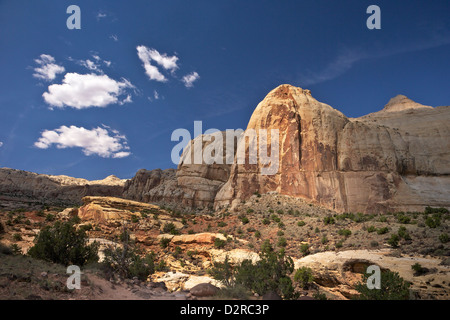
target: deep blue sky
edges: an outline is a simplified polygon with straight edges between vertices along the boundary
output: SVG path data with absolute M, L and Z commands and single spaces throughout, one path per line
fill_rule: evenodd
M 245 128 L 254 108 L 270 90 L 283 83 L 310 89 L 315 98 L 334 107 L 351 118 L 380 110 L 394 95 L 403 94 L 420 103 L 435 106 L 450 104 L 450 1 L 299 1 L 233 1 L 124 1 L 2 0 L 0 4 L 0 166 L 48 174 L 62 174 L 90 179 L 101 179 L 111 174 L 130 179 L 137 170 L 176 167 L 171 161 L 171 150 L 177 143 L 170 140 L 173 129 L 185 128 L 193 132 L 193 120 L 203 120 L 203 129 Z M 53 87 L 60 89 L 67 73 L 74 75 L 78 85 L 83 86 L 88 75 L 122 85 L 121 91 L 112 96 L 116 101 L 100 107 L 86 105 L 80 109 L 67 105 L 61 108 L 51 104 L 42 95 Z M 150 79 L 137 52 L 138 45 L 148 51 L 154 49 L 165 58 L 177 57 L 175 68 L 166 69 L 155 60 L 148 60 L 167 81 L 161 82 Z M 81 10 L 81 30 L 70 30 L 66 28 L 67 6 L 77 4 Z M 381 30 L 368 30 L 366 8 L 374 3 L 381 8 Z M 100 129 L 118 148 L 102 154 L 90 134 Z M 39 78 L 35 69 L 46 64 L 65 68 L 48 79 Z M 189 88 L 182 82 L 183 77 L 194 72 L 200 76 Z M 76 91 L 89 99 L 97 94 L 98 87 Z M 45 130 L 52 131 L 50 140 L 40 140 Z M 86 68 L 87 59 L 97 65 L 97 71 Z M 57 143 L 69 146 L 79 143 L 80 147 L 59 148 Z

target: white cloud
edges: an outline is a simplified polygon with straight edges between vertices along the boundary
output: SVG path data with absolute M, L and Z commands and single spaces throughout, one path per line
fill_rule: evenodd
M 88 74 L 67 73 L 64 78 L 62 84 L 53 84 L 48 87 L 48 92 L 44 92 L 43 97 L 46 103 L 54 107 L 58 107 L 62 108 L 66 106 L 72 107 L 76 109 L 82 109 L 92 107 L 104 107 L 110 104 L 118 103 L 121 95 L 126 93 L 126 88 L 135 88 L 128 80 L 124 79 L 117 81 L 110 78 L 106 75 Z
M 54 145 L 59 149 L 74 148 L 81 148 L 83 153 L 87 156 L 96 155 L 105 158 L 123 158 L 130 155 L 129 149 L 125 136 L 119 134 L 118 130 L 113 130 L 106 126 L 96 128 L 89 130 L 82 127 L 70 126 L 71 127 L 61 126 L 60 128 L 53 130 L 46 130 L 42 133 L 40 138 L 34 144 L 35 147 L 42 149 L 47 149 Z
M 182 81 L 185 85 L 185 86 L 189 88 L 189 87 L 193 87 L 193 83 L 199 79 L 200 77 L 198 73 L 197 72 L 193 72 L 189 74 L 184 76 L 182 79 Z
M 84 60 L 80 60 L 79 63 L 81 65 L 89 70 L 99 72 L 101 73 L 102 71 L 97 63 L 94 62 L 88 59 Z
M 441 34 L 433 35 L 430 31 L 431 36 L 426 39 L 407 44 L 396 44 L 392 46 L 387 46 L 384 50 L 376 49 L 369 50 L 358 48 L 346 48 L 340 51 L 335 58 L 324 68 L 316 72 L 309 71 L 301 74 L 299 80 L 302 87 L 316 84 L 335 79 L 349 71 L 353 66 L 361 61 L 368 59 L 375 59 L 387 57 L 395 55 L 425 50 L 450 44 L 450 33 Z
M 154 92 L 154 99 L 157 100 L 160 98 L 159 95 L 159 94 L 155 89 Z
M 2 147 L 3 146 L 3 142 L 0 141 L 0 147 Z
M 142 61 L 145 71 L 150 80 L 155 80 L 161 82 L 166 82 L 167 80 L 165 76 L 163 74 L 159 72 L 158 68 L 154 66 L 150 63 L 152 58 L 151 58 L 148 47 L 142 46 L 138 46 L 137 49 L 139 59 Z
M 54 80 L 55 79 L 57 74 L 62 73 L 66 70 L 64 67 L 56 64 L 54 58 L 50 55 L 45 54 L 41 54 L 39 59 L 35 59 L 35 61 L 39 66 L 35 68 L 34 69 L 35 73 L 32 75 L 36 78 L 42 79 L 48 81 Z
M 164 69 L 173 71 L 177 69 L 178 67 L 177 63 L 178 59 L 178 57 L 174 56 L 167 56 L 167 54 L 160 54 L 157 50 L 144 47 L 148 53 L 148 56 L 153 60 L 159 65 L 163 67 Z
M 98 21 L 99 20 L 103 18 L 106 18 L 107 16 L 107 14 L 101 11 L 99 11 L 96 17 Z
M 119 40 L 117 35 L 113 34 L 109 36 L 109 38 L 116 42 L 118 42 L 118 40 Z

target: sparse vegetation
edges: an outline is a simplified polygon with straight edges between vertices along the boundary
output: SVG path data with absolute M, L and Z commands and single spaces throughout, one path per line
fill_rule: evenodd
M 400 277 L 398 273 L 389 271 L 382 271 L 380 281 L 381 289 L 369 289 L 367 285 L 369 274 L 364 274 L 364 276 L 361 283 L 358 284 L 355 289 L 361 294 L 357 297 L 354 299 L 365 300 L 409 300 L 409 290 L 410 284 Z
M 77 230 L 71 222 L 67 222 L 63 223 L 58 221 L 52 226 L 47 226 L 42 229 L 37 237 L 35 245 L 27 252 L 33 258 L 45 260 L 65 265 L 69 265 L 72 264 L 80 266 L 90 262 L 96 262 L 98 259 L 98 244 L 94 242 L 93 244 L 87 244 L 88 240 L 87 236 L 84 230 Z
M 301 287 L 306 290 L 314 280 L 311 269 L 307 267 L 302 267 L 298 269 L 297 270 L 294 276 L 294 281 L 298 282 L 300 286 Z

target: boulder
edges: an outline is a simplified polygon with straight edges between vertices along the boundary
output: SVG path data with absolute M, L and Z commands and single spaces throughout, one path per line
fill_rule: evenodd
M 199 297 L 205 297 L 214 296 L 220 290 L 217 287 L 209 283 L 201 283 L 197 285 L 190 289 L 190 293 L 194 296 Z

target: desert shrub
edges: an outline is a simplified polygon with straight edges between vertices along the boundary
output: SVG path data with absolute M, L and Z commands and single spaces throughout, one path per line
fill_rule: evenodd
M 307 267 L 300 267 L 296 272 L 294 276 L 294 281 L 298 282 L 300 286 L 301 287 L 306 290 L 314 280 L 311 269 Z
M 160 243 L 161 248 L 167 248 L 171 240 L 170 238 L 161 238 Z
M 86 232 L 91 230 L 93 229 L 92 224 L 85 224 L 87 225 L 82 225 L 78 228 Z
M 313 298 L 316 300 L 327 300 L 326 294 L 322 293 L 321 294 L 318 290 L 317 292 L 313 294 Z
M 335 220 L 332 216 L 328 216 L 323 219 L 325 220 L 323 220 L 325 225 L 332 224 L 336 223 L 335 222 Z
M 316 227 L 314 232 L 316 233 L 320 233 L 320 229 L 317 227 Z
M 380 281 L 381 289 L 369 289 L 367 285 L 369 274 L 364 274 L 364 276 L 361 283 L 357 284 L 355 289 L 361 294 L 357 297 L 354 299 L 367 300 L 409 300 L 409 291 L 410 283 L 406 282 L 403 278 L 401 278 L 397 272 L 386 271 L 382 271 Z
M 13 235 L 13 240 L 17 242 L 18 241 L 22 241 L 22 238 L 21 234 L 17 233 L 16 233 L 14 234 Z
M 284 248 L 277 252 L 275 251 L 268 240 L 266 240 L 261 247 L 260 255 L 260 260 L 255 263 L 249 260 L 244 260 L 241 264 L 236 267 L 234 279 L 235 284 L 244 286 L 250 290 L 261 295 L 271 291 L 278 293 L 284 299 L 294 299 L 298 297 L 298 293 L 295 292 L 292 282 L 289 276 L 294 270 L 293 260 L 285 255 Z
M 321 240 L 321 243 L 324 244 L 328 243 L 328 239 L 326 235 L 324 235 Z
M 217 224 L 218 227 L 223 227 L 227 226 L 227 223 L 223 222 L 224 221 L 219 221 Z
M 347 229 L 340 229 L 338 232 L 339 235 L 344 236 L 347 238 L 348 237 L 352 234 L 351 230 Z
M 272 213 L 271 218 L 274 222 L 279 223 L 281 221 L 279 217 L 275 214 L 273 214 Z
M 294 268 L 292 258 L 286 257 L 283 249 L 277 252 L 273 248 L 267 239 L 262 245 L 259 255 L 261 259 L 254 263 L 249 259 L 244 260 L 233 268 L 229 262 L 228 257 L 226 257 L 223 263 L 214 263 L 212 268 L 208 272 L 213 278 L 221 282 L 230 290 L 235 290 L 244 291 L 246 297 L 250 291 L 262 295 L 273 290 L 285 299 L 294 299 L 298 297 L 298 293 L 296 293 L 289 275 L 293 272 Z
M 426 269 L 422 267 L 419 263 L 415 263 L 415 264 L 411 266 L 411 268 L 414 272 L 415 270 L 415 275 L 418 276 L 423 274 L 426 273 Z
M 396 234 L 392 234 L 388 241 L 387 241 L 389 245 L 390 245 L 394 248 L 397 248 L 398 247 L 398 243 L 400 239 L 400 237 Z
M 224 247 L 226 243 L 226 241 L 218 238 L 215 238 L 214 242 L 214 246 L 219 249 Z
M 278 240 L 277 246 L 281 247 L 285 247 L 287 246 L 287 242 L 286 238 L 282 237 L 281 236 Z
M 440 218 L 438 215 L 434 215 L 426 218 L 425 223 L 429 228 L 435 228 L 439 227 L 441 223 Z
M 374 226 L 370 226 L 367 228 L 367 232 L 371 233 L 376 231 L 376 227 Z
M 13 255 L 19 255 L 23 254 L 22 250 L 18 245 L 14 243 L 10 247 L 11 250 Z
M 98 261 L 98 244 L 94 242 L 93 244 L 89 245 L 87 244 L 88 238 L 84 230 L 77 230 L 71 222 L 62 222 L 58 221 L 52 226 L 48 226 L 43 228 L 35 240 L 35 245 L 29 249 L 28 253 L 31 257 L 66 265 L 74 264 L 75 265 L 82 266 L 87 263 Z
M 255 231 L 254 235 L 256 238 L 260 238 L 261 236 L 261 235 L 260 231 L 256 230 L 258 231 Z
M 284 234 L 285 233 L 281 230 L 280 229 L 277 233 L 277 236 L 283 236 Z
M 379 245 L 379 243 L 378 242 L 374 240 L 375 241 L 371 241 L 370 244 L 371 247 L 378 247 Z
M 282 209 L 278 209 L 280 210 L 277 210 L 277 213 L 281 215 L 285 213 L 284 212 Z
M 173 235 L 177 235 L 181 233 L 177 230 L 177 229 L 173 223 L 166 223 L 163 227 L 163 231 L 164 233 L 168 233 Z
M 377 234 L 381 235 L 383 234 L 387 234 L 385 233 L 389 232 L 389 228 L 388 227 L 385 227 L 377 229 Z
M 300 247 L 300 251 L 304 257 L 305 256 L 308 255 L 310 253 L 309 248 L 309 244 L 305 243 L 303 244 L 301 244 Z
M 270 220 L 268 218 L 264 218 L 262 221 L 263 224 L 266 225 L 270 224 Z
M 398 231 L 398 233 L 397 233 L 399 237 L 405 240 L 411 240 L 411 237 L 409 233 L 405 227 L 403 226 L 401 226 Z
M 154 273 L 155 269 L 154 258 L 154 253 L 147 254 L 142 258 L 141 253 L 136 247 L 124 243 L 123 247 L 111 247 L 104 250 L 105 257 L 102 264 L 106 270 L 114 272 L 124 278 L 131 278 L 136 277 L 144 282 L 150 274 Z
M 55 219 L 55 215 L 49 213 L 49 214 L 46 215 L 45 221 L 50 222 L 55 221 L 56 217 Z
M 303 221 L 298 221 L 297 224 L 297 226 L 301 227 L 306 225 L 306 223 L 302 220 Z
M 411 219 L 410 217 L 403 214 L 398 214 L 396 218 L 399 223 L 406 224 L 410 223 Z
M 342 248 L 343 247 L 343 243 L 344 242 L 340 241 L 336 243 L 335 246 L 337 248 Z
M 282 229 L 286 226 L 285 225 L 281 220 L 279 223 L 278 221 L 278 227 Z
M 436 214 L 434 213 L 441 214 L 448 214 L 449 212 L 449 210 L 445 208 L 434 208 L 427 206 L 425 209 L 424 213 L 427 214 Z
M 448 234 L 444 233 L 440 235 L 439 238 L 439 239 L 441 243 L 445 243 L 449 242 L 449 238 Z
M 382 216 L 379 218 L 379 222 L 387 222 L 387 217 L 386 216 Z
M 249 219 L 245 216 L 243 216 L 241 217 L 241 221 L 244 225 L 245 224 L 249 223 Z
M 138 223 L 140 219 L 139 218 L 137 215 L 133 214 L 131 214 L 131 222 L 134 223 Z

